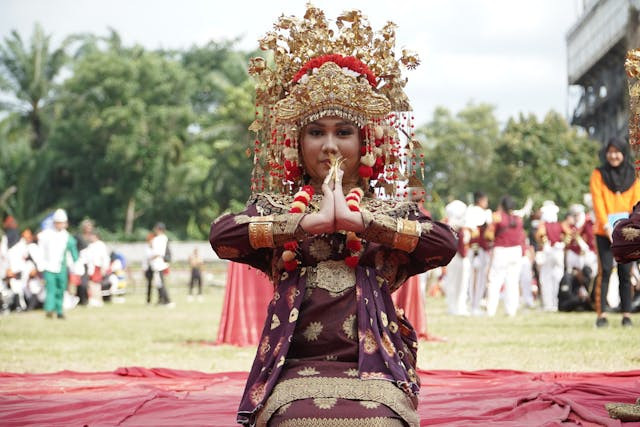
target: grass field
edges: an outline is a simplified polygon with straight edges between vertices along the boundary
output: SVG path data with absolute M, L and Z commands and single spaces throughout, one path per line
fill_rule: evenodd
M 122 366 L 160 367 L 211 372 L 249 370 L 255 349 L 212 345 L 217 332 L 224 292 L 220 287 L 207 287 L 203 302 L 187 302 L 185 287 L 172 284 L 170 293 L 177 306 L 173 309 L 146 305 L 140 284 L 121 304 L 107 304 L 103 307 L 79 307 L 68 312 L 66 320 L 46 319 L 42 311 L 15 313 L 0 318 L 0 371 L 38 373 L 64 370 L 85 371 L 110 371 Z M 634 328 L 622 329 L 619 315 L 610 315 L 611 327 L 601 330 L 594 327 L 595 314 L 591 313 L 545 313 L 537 311 L 521 311 L 516 318 L 509 318 L 499 312 L 495 318 L 477 317 L 460 318 L 447 315 L 443 299 L 429 299 L 427 305 L 429 332 L 447 340 L 443 342 L 421 342 L 418 361 L 419 368 L 468 370 L 489 369 L 508 369 L 532 371 L 612 371 L 640 369 L 640 318 Z

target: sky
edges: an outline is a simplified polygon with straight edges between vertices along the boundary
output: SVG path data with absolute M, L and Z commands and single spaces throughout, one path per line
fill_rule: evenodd
M 470 103 L 488 103 L 494 106 L 499 122 L 504 123 L 510 117 L 532 113 L 542 118 L 549 110 L 554 110 L 566 117 L 570 116 L 576 100 L 575 89 L 568 88 L 566 65 L 566 33 L 580 16 L 583 2 L 579 0 L 343 0 L 315 0 L 312 4 L 323 9 L 330 20 L 346 9 L 362 9 L 376 31 L 390 20 L 397 24 L 397 49 L 407 48 L 418 53 L 422 62 L 418 69 L 405 73 L 409 80 L 406 88 L 419 124 L 429 122 L 436 106 L 443 106 L 455 113 Z M 83 32 L 106 36 L 110 27 L 118 32 L 126 45 L 140 44 L 150 49 L 163 48 L 186 48 L 213 40 L 241 38 L 237 46 L 247 50 L 257 48 L 257 42 L 281 14 L 301 16 L 305 9 L 305 0 L 274 0 L 268 1 L 228 0 L 0 0 L 0 38 L 4 39 L 14 29 L 27 41 L 36 22 L 40 22 L 55 44 L 70 34 Z

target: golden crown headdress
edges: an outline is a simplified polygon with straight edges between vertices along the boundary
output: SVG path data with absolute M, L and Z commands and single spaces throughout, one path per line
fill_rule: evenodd
M 309 122 L 328 116 L 338 116 L 356 123 L 361 129 L 365 143 L 361 159 L 361 176 L 372 179 L 389 194 L 396 195 L 398 182 L 411 179 L 407 186 L 421 185 L 414 172 L 425 164 L 413 154 L 417 142 L 413 138 L 411 108 L 404 90 L 407 80 L 402 77 L 401 66 L 412 69 L 420 64 L 417 56 L 404 50 L 398 60 L 395 55 L 395 24 L 388 22 L 379 32 L 374 32 L 365 16 L 358 10 L 344 12 L 335 21 L 335 28 L 331 27 L 322 10 L 308 4 L 304 18 L 283 15 L 260 42 L 260 49 L 273 52 L 273 65 L 261 57 L 250 59 L 249 72 L 256 80 L 256 119 L 249 128 L 256 133 L 252 182 L 252 191 L 268 189 L 289 192 L 300 186 L 303 172 L 298 162 L 298 139 L 300 131 Z M 403 133 L 409 141 L 401 143 L 398 132 Z
M 636 174 L 640 179 L 640 49 L 635 49 L 627 52 L 625 64 L 625 68 L 629 79 L 628 84 L 630 108 L 629 115 L 629 140 L 635 159 L 635 164 Z

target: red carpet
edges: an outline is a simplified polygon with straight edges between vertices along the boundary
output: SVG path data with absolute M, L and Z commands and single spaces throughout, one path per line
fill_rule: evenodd
M 168 369 L 148 369 L 132 367 L 119 369 L 113 372 L 83 373 L 67 371 L 51 374 L 22 374 L 0 373 L 0 426 L 101 426 L 112 425 L 135 426 L 235 426 L 235 410 L 244 386 L 246 372 L 209 374 L 193 371 L 180 371 Z M 621 423 L 608 417 L 603 404 L 611 401 L 633 403 L 640 394 L 640 371 L 605 373 L 533 373 L 514 371 L 488 371 L 421 371 L 422 387 L 420 410 L 421 426 L 565 426 L 570 425 L 593 426 L 640 426 L 640 423 Z

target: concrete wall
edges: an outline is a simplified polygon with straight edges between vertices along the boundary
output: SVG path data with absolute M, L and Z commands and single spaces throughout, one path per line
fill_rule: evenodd
M 225 262 L 220 260 L 212 249 L 208 241 L 170 241 L 169 243 L 172 256 L 172 262 L 187 262 L 189 256 L 194 248 L 198 248 L 199 254 L 205 263 L 216 262 Z M 129 264 L 133 263 L 138 264 L 142 262 L 145 252 L 146 242 L 121 243 L 119 242 L 105 242 L 111 250 L 121 253 L 126 259 Z

